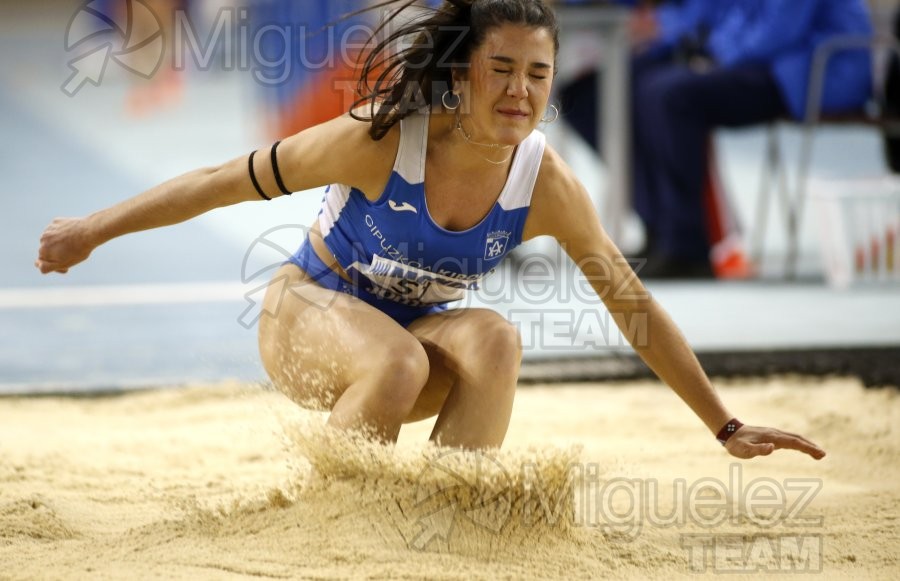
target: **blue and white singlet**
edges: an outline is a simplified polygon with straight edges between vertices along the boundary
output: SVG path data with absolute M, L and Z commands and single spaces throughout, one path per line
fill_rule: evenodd
M 400 121 L 400 137 L 398 151 L 389 181 L 378 200 L 370 202 L 361 191 L 341 184 L 333 184 L 327 189 L 318 218 L 325 245 L 356 284 L 348 284 L 318 259 L 307 239 L 291 260 L 309 273 L 323 286 L 355 295 L 378 308 L 405 326 L 422 315 L 446 309 L 448 304 L 464 298 L 466 291 L 478 289 L 480 280 L 497 266 L 506 254 L 522 242 L 522 234 L 545 145 L 545 136 L 534 130 L 516 149 L 506 183 L 490 212 L 476 226 L 460 231 L 448 230 L 433 222 L 426 204 L 424 179 L 429 120 L 428 112 L 412 115 Z

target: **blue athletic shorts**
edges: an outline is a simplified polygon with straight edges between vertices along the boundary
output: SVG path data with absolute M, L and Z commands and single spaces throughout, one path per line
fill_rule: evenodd
M 447 310 L 447 305 L 435 305 L 424 307 L 414 307 L 378 297 L 356 284 L 346 281 L 336 272 L 330 268 L 320 259 L 307 238 L 289 261 L 302 269 L 321 286 L 334 291 L 346 293 L 356 297 L 371 305 L 386 314 L 402 326 L 406 327 L 414 321 L 422 316 Z

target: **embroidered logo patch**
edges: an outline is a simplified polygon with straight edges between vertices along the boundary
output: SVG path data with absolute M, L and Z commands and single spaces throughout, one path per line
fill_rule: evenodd
M 511 233 L 506 231 L 496 231 L 488 233 L 485 248 L 484 259 L 489 260 L 498 259 L 504 255 L 508 244 Z

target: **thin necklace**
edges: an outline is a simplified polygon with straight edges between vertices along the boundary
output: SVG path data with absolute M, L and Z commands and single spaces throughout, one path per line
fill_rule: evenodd
M 462 126 L 460 114 L 457 109 L 456 118 L 456 125 L 455 129 L 461 134 L 466 142 L 471 146 L 476 146 L 485 147 L 494 150 L 500 150 L 512 148 L 512 145 L 490 144 L 473 141 Z M 504 159 L 499 161 L 495 161 L 482 155 L 477 155 L 484 160 L 494 165 L 504 165 L 512 158 L 515 152 L 513 151 L 509 156 Z

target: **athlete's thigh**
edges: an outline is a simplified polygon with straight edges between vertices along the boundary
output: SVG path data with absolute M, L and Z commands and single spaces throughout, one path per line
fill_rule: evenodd
M 479 332 L 492 325 L 510 325 L 501 315 L 489 309 L 471 308 L 461 308 L 428 315 L 420 318 L 409 325 L 408 330 L 423 346 L 428 357 L 430 369 L 429 378 L 408 421 L 416 421 L 438 414 L 450 390 L 459 381 L 461 376 L 472 375 L 472 370 L 466 368 L 472 364 L 470 359 L 466 357 L 466 351 L 479 343 Z
M 477 344 L 484 332 L 488 332 L 498 327 L 508 328 L 512 332 L 514 328 L 503 316 L 493 310 L 481 308 L 459 308 L 428 315 L 418 319 L 408 326 L 408 331 L 424 345 L 430 346 L 452 361 L 455 366 L 464 365 L 464 361 L 458 360 L 466 350 Z
M 301 405 L 315 409 L 329 410 L 347 387 L 365 375 L 388 363 L 390 353 L 419 347 L 415 338 L 393 319 L 358 298 L 322 287 L 294 265 L 285 265 L 278 271 L 266 295 L 263 316 L 260 320 L 260 352 L 265 369 L 278 388 Z

